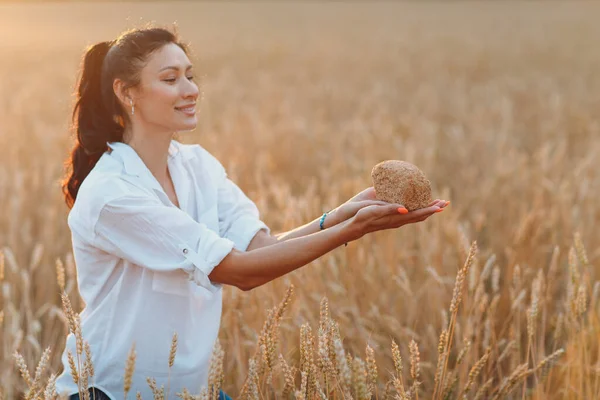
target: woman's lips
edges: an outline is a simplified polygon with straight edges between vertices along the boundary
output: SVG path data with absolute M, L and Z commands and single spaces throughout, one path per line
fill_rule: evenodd
M 180 111 L 187 115 L 191 116 L 195 114 L 196 110 L 195 111 L 195 106 L 189 106 L 191 107 L 180 108 L 176 108 L 176 110 Z

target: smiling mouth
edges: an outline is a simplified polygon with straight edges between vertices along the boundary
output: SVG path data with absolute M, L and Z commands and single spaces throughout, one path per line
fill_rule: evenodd
M 195 106 L 192 106 L 183 108 L 178 108 L 176 107 L 175 109 L 184 113 L 187 114 L 191 115 L 195 113 Z

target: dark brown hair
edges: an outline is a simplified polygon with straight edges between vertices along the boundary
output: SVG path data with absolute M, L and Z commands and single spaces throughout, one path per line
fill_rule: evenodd
M 116 78 L 123 80 L 126 88 L 134 87 L 140 84 L 140 72 L 153 52 L 170 43 L 176 44 L 189 56 L 188 46 L 180 41 L 176 32 L 165 28 L 153 27 L 144 27 L 126 31 L 113 41 L 100 42 L 87 48 L 81 62 L 79 78 L 75 95 L 76 99 L 72 115 L 71 133 L 75 136 L 75 144 L 65 164 L 66 175 L 61 183 L 67 206 L 72 209 L 80 186 L 104 152 L 108 149 L 107 142 L 123 142 L 125 127 L 130 123 L 129 114 L 121 105 L 113 89 L 113 83 Z

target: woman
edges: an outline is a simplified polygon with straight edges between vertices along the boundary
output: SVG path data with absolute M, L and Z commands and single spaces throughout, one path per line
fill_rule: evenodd
M 409 212 L 400 205 L 375 200 L 373 187 L 363 191 L 328 214 L 290 232 L 273 236 L 265 223 L 260 220 L 257 206 L 228 178 L 223 165 L 200 145 L 185 145 L 173 139 L 175 132 L 193 130 L 196 126 L 196 104 L 199 92 L 186 46 L 169 29 L 147 28 L 127 31 L 114 41 L 99 43 L 89 48 L 83 59 L 73 118 L 77 139 L 67 164 L 72 171 L 63 181 L 63 189 L 70 212 L 68 218 L 78 275 L 78 287 L 85 306 L 80 315 L 82 337 L 89 345 L 95 373 L 88 385 L 96 398 L 123 399 L 125 366 L 129 350 L 134 343 L 137 357 L 130 387 L 132 393 L 140 392 L 143 398 L 154 398 L 146 377 L 155 378 L 158 387 L 164 385 L 170 399 L 185 388 L 194 394 L 207 385 L 210 357 L 220 324 L 223 284 L 248 291 L 305 265 L 343 244 L 377 230 L 396 228 L 405 224 L 423 220 L 448 205 L 439 199 L 425 209 Z M 76 338 L 69 333 L 63 358 L 64 371 L 57 380 L 57 391 L 77 400 L 82 393 L 74 380 L 66 352 L 76 354 Z M 173 333 L 179 335 L 175 360 L 168 360 Z M 221 391 L 220 399 L 230 398 Z

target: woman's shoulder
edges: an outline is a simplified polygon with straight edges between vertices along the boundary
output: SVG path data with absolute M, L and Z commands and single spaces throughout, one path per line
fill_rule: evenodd
M 78 195 L 89 196 L 101 200 L 127 193 L 131 191 L 133 187 L 126 179 L 127 175 L 124 172 L 123 165 L 112 157 L 110 157 L 108 153 L 104 153 L 97 163 L 82 183 L 79 189 Z
M 146 192 L 129 180 L 127 175 L 122 173 L 122 166 L 106 154 L 101 158 L 96 165 L 80 185 L 74 205 L 69 214 L 69 223 L 77 221 L 84 223 L 87 226 L 91 226 L 97 218 L 101 211 L 110 201 L 129 195 L 137 197 L 142 196 L 151 196 Z

